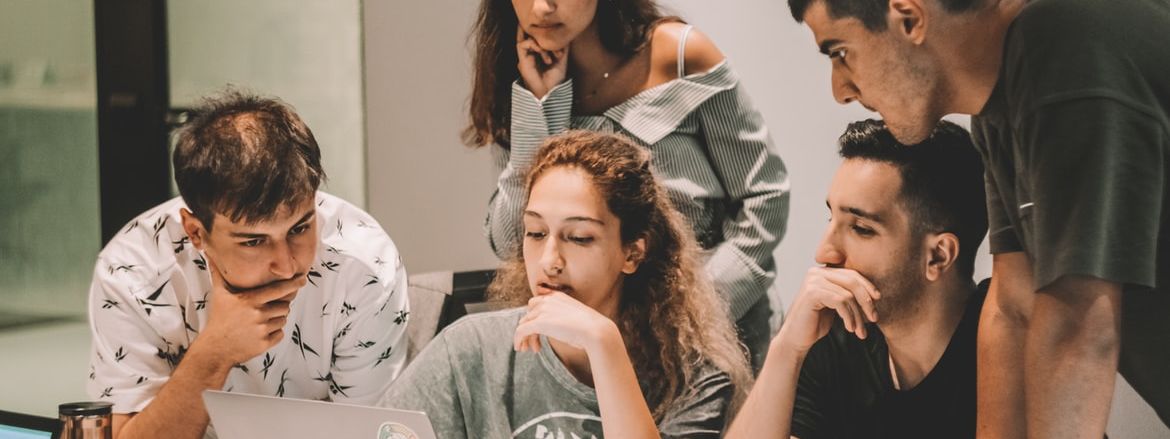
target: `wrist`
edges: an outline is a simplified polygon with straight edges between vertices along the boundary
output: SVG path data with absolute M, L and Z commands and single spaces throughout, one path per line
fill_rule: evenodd
M 590 333 L 588 345 L 585 347 L 588 354 L 600 354 L 605 350 L 616 347 L 620 347 L 624 353 L 624 341 L 618 328 L 615 322 L 607 318 L 601 318 Z
M 226 353 L 220 352 L 216 347 L 214 341 L 209 340 L 205 337 L 197 337 L 192 343 L 179 363 L 186 364 L 194 370 L 200 371 L 200 375 L 206 375 L 211 376 L 225 374 L 236 364 Z
M 768 357 L 776 356 L 776 358 L 793 359 L 799 362 L 803 362 L 811 346 L 804 346 L 799 343 L 795 343 L 784 326 L 781 329 L 773 339 L 769 345 Z

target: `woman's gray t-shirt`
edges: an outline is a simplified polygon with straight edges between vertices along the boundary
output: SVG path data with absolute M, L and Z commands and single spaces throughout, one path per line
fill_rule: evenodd
M 515 352 L 511 341 L 519 320 L 527 312 L 524 307 L 464 317 L 440 333 L 420 354 L 395 382 L 380 402 L 381 406 L 427 412 L 439 438 L 504 438 L 508 437 L 586 439 L 602 438 L 602 424 L 595 390 L 576 380 L 541 336 L 541 352 Z M 718 438 L 724 425 L 727 409 L 733 394 L 733 387 L 727 374 L 712 366 L 705 366 L 697 372 L 694 385 L 664 416 L 658 426 L 663 438 Z M 658 383 L 642 383 L 643 388 Z

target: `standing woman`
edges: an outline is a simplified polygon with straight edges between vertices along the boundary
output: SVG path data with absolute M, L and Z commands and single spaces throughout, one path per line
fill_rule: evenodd
M 493 155 L 500 173 L 485 225 L 492 248 L 501 259 L 506 259 L 521 242 L 522 208 L 525 200 L 524 178 L 543 139 L 570 128 L 624 134 L 651 152 L 654 169 L 664 184 L 672 203 L 687 219 L 706 255 L 705 268 L 725 300 L 758 369 L 770 339 L 768 322 L 771 312 L 766 292 L 776 276 L 772 254 L 785 232 L 788 209 L 787 171 L 774 149 L 760 113 L 753 107 L 721 52 L 707 37 L 675 17 L 662 16 L 653 0 L 483 0 L 474 32 L 477 38 L 474 85 L 470 108 L 471 124 L 465 133 L 465 141 L 474 146 L 494 144 Z

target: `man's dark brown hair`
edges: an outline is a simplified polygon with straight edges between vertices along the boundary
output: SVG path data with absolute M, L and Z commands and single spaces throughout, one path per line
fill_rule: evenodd
M 325 177 L 321 163 L 319 147 L 311 131 L 290 106 L 276 99 L 231 90 L 205 100 L 192 117 L 177 133 L 173 162 L 178 189 L 187 206 L 210 232 L 216 212 L 237 222 L 253 223 L 272 219 L 284 208 L 296 206 L 314 198 L 316 190 Z
M 802 22 L 805 14 L 810 6 L 819 1 L 825 2 L 830 16 L 834 19 L 840 19 L 850 17 L 859 19 L 870 32 L 881 32 L 887 29 L 886 15 L 889 7 L 889 0 L 789 0 L 788 3 L 792 14 L 797 23 Z M 982 4 L 984 0 L 937 0 L 947 12 L 955 14 L 976 10 Z

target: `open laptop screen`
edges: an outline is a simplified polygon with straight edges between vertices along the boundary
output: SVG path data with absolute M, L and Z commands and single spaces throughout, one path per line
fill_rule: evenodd
M 33 430 L 14 426 L 0 425 L 0 439 L 47 439 L 51 438 L 52 432 Z
M 56 437 L 60 428 L 60 421 L 56 419 L 27 415 L 12 412 L 0 411 L 0 439 L 48 439 Z

